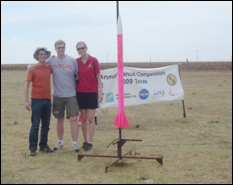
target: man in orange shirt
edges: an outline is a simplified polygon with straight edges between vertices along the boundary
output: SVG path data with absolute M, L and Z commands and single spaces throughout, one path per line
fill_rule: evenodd
M 50 65 L 45 63 L 46 59 L 51 55 L 51 52 L 47 50 L 48 49 L 44 47 L 40 47 L 36 49 L 34 54 L 34 58 L 39 61 L 35 66 L 35 70 L 27 73 L 26 81 L 24 86 L 25 104 L 25 108 L 32 111 L 31 121 L 32 123 L 29 135 L 29 150 L 31 151 L 30 156 L 35 156 L 36 154 L 38 139 L 38 135 L 40 120 L 42 120 L 41 135 L 39 146 L 40 146 L 40 151 L 48 153 L 53 153 L 53 150 L 50 149 L 47 143 L 48 141 L 48 135 L 50 123 L 51 111 L 51 91 L 50 84 L 51 70 Z M 31 101 L 31 105 L 28 97 L 29 95 L 29 88 L 31 82 L 32 82 Z

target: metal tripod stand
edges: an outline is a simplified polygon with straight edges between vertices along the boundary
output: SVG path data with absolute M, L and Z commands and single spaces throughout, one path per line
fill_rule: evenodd
M 119 138 L 114 140 L 109 144 L 107 148 L 112 144 L 114 145 L 117 144 L 117 156 L 107 155 L 94 155 L 82 154 L 78 154 L 78 161 L 80 161 L 85 157 L 94 157 L 111 158 L 117 158 L 117 160 L 109 164 L 105 167 L 105 173 L 109 172 L 108 171 L 108 168 L 115 164 L 124 158 L 129 159 L 154 159 L 158 161 L 159 163 L 159 164 L 163 165 L 163 158 L 162 156 L 154 157 L 141 157 L 127 156 L 129 152 L 124 155 L 122 155 L 122 146 L 128 141 L 141 141 L 143 140 L 133 139 L 122 139 L 122 128 L 119 128 Z

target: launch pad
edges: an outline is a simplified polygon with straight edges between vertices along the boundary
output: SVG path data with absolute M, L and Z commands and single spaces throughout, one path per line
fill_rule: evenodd
M 78 161 L 80 161 L 85 157 L 94 157 L 111 158 L 117 158 L 117 160 L 107 165 L 106 165 L 105 169 L 105 173 L 109 172 L 108 171 L 108 168 L 120 161 L 120 160 L 125 159 L 138 159 L 136 160 L 145 159 L 153 159 L 158 161 L 160 165 L 163 165 L 163 158 L 162 156 L 154 157 L 146 157 L 130 156 L 126 156 L 130 153 L 129 152 L 123 155 L 122 154 L 122 146 L 128 141 L 134 141 L 139 142 L 143 140 L 135 139 L 122 139 L 122 128 L 119 128 L 119 138 L 112 141 L 107 147 L 107 149 L 110 145 L 114 144 L 113 145 L 117 144 L 117 156 L 111 155 L 94 155 L 82 154 L 78 154 Z

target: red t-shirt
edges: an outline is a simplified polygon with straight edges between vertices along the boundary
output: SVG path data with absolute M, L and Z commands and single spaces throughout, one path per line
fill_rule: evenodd
M 51 99 L 51 90 L 50 85 L 51 69 L 49 64 L 40 65 L 36 64 L 34 68 L 36 69 L 32 71 L 27 73 L 27 76 L 26 81 L 31 82 L 32 82 L 31 98 L 44 99 Z
M 76 59 L 78 64 L 78 69 L 79 79 L 76 84 L 76 88 L 77 92 L 96 93 L 98 92 L 98 82 L 95 75 L 100 73 L 100 69 L 98 60 L 95 58 L 89 55 L 89 56 L 85 64 L 83 64 L 81 57 Z

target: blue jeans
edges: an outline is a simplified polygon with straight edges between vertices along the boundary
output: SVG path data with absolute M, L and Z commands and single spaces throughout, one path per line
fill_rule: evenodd
M 32 114 L 31 119 L 31 123 L 32 123 L 29 135 L 29 149 L 32 150 L 37 150 L 38 136 L 39 127 L 40 123 L 40 120 L 42 120 L 42 125 L 41 130 L 40 141 L 39 146 L 40 144 L 40 149 L 42 149 L 47 146 L 48 139 L 48 135 L 50 123 L 51 113 L 51 100 L 45 99 L 32 99 L 31 104 Z

